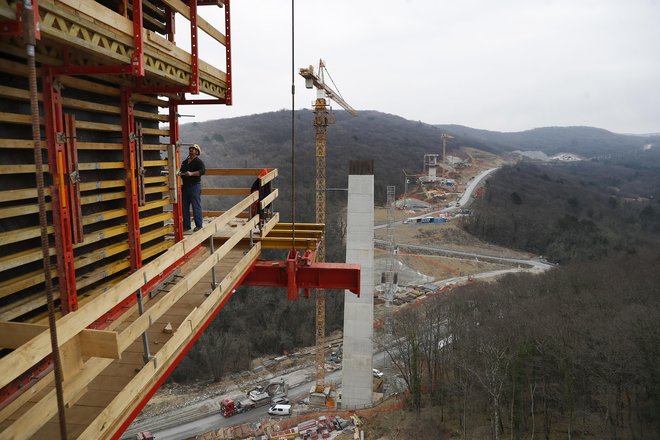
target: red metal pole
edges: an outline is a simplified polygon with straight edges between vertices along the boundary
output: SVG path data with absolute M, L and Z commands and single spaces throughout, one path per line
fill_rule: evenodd
M 44 120 L 48 154 L 49 171 L 52 177 L 51 198 L 57 262 L 58 282 L 60 293 L 61 309 L 63 313 L 77 310 L 78 306 L 71 228 L 69 205 L 69 187 L 70 183 L 69 176 L 65 174 L 67 161 L 66 152 L 66 138 L 62 110 L 62 99 L 60 91 L 60 87 L 50 66 L 42 65 L 42 85 L 44 112 Z
M 226 41 L 225 45 L 226 49 L 226 84 L 225 105 L 232 105 L 232 74 L 231 51 L 231 37 L 230 14 L 230 0 L 224 0 L 225 14 L 225 33 Z
M 175 168 L 178 169 L 180 162 L 179 135 L 178 106 L 170 100 L 169 109 L 169 118 L 170 144 L 176 146 L 173 160 L 175 164 Z M 179 241 L 183 239 L 182 209 L 181 202 L 182 193 L 181 192 L 180 180 L 178 177 L 175 179 L 176 187 L 172 189 L 177 192 L 177 202 L 173 204 L 173 216 L 175 236 L 175 241 Z
M 135 125 L 133 110 L 134 110 L 130 90 L 122 90 L 121 95 L 121 107 L 124 166 L 126 173 L 125 187 L 128 228 L 128 239 L 131 268 L 135 270 L 142 266 L 138 201 L 137 181 L 136 170 Z
M 143 32 L 143 15 L 142 0 L 133 0 L 133 23 L 134 51 L 131 58 L 132 72 L 133 76 L 141 77 L 145 75 L 144 68 Z
M 199 94 L 199 72 L 198 49 L 198 37 L 197 14 L 197 0 L 190 0 L 189 2 L 191 34 L 191 70 L 190 89 L 190 93 L 195 94 Z

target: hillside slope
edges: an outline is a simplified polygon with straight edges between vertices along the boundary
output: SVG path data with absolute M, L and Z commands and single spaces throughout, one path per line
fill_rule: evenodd
M 385 185 L 402 184 L 401 168 L 418 173 L 422 169 L 424 154 L 441 153 L 441 134 L 446 132 L 456 137 L 447 144 L 448 154 L 457 154 L 459 148 L 466 146 L 497 154 L 503 154 L 516 150 L 539 150 L 551 155 L 561 152 L 571 152 L 587 157 L 619 155 L 639 151 L 648 145 L 660 149 L 660 136 L 638 136 L 617 134 L 601 129 L 589 127 L 548 127 L 513 133 L 504 133 L 477 129 L 456 125 L 433 125 L 404 119 L 398 116 L 374 111 L 361 111 L 355 118 L 343 111 L 336 111 L 337 122 L 328 129 L 327 146 L 328 187 L 345 186 L 348 160 L 373 159 L 375 163 L 377 198 L 382 199 Z M 205 149 L 204 157 L 210 166 L 251 167 L 271 166 L 279 168 L 287 180 L 291 166 L 291 112 L 283 110 L 249 116 L 180 125 L 182 141 L 200 143 Z M 311 110 L 296 111 L 296 150 L 297 180 L 304 182 L 314 181 L 314 134 Z

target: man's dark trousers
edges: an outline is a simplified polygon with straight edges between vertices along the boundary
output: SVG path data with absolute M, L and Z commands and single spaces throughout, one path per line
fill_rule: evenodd
M 188 231 L 191 227 L 190 212 L 191 203 L 192 205 L 194 220 L 196 227 L 203 227 L 203 221 L 201 203 L 201 183 L 196 183 L 194 184 L 182 186 L 182 207 L 183 229 Z

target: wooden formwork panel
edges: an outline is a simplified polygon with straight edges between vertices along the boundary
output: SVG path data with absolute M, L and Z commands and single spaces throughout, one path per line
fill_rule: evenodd
M 71 81 L 68 77 L 61 89 L 63 114 L 73 114 L 76 119 L 76 136 L 80 174 L 80 200 L 82 212 L 83 242 L 74 245 L 76 284 L 80 297 L 97 293 L 100 285 L 125 274 L 129 269 L 127 236 L 125 180 L 119 88 L 90 80 Z M 0 321 L 23 319 L 39 315 L 45 308 L 44 282 L 33 151 L 32 147 L 26 71 L 22 63 L 5 55 L 0 64 L 0 111 L 4 116 L 0 125 L 0 244 Z M 171 207 L 168 178 L 161 173 L 166 167 L 167 145 L 160 144 L 160 136 L 169 135 L 169 131 L 158 127 L 163 118 L 158 112 L 158 105 L 164 101 L 138 94 L 135 105 L 135 119 L 143 128 L 146 203 L 139 208 L 142 253 L 147 257 L 153 257 L 167 249 L 172 242 Z M 57 287 L 57 278 L 50 187 L 46 186 L 45 191 L 49 222 L 50 250 L 54 281 Z M 48 156 L 44 147 L 44 161 L 48 171 Z M 52 182 L 46 173 L 47 185 Z

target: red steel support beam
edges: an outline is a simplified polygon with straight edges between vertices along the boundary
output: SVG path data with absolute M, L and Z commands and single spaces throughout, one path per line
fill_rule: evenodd
M 81 243 L 84 239 L 82 219 L 82 212 L 80 196 L 80 180 L 76 132 L 75 117 L 72 113 L 65 116 L 66 138 L 66 151 L 67 163 L 66 167 L 69 178 L 68 184 L 69 188 L 70 212 L 72 229 L 72 239 L 74 244 Z
M 232 105 L 232 74 L 231 51 L 231 37 L 230 14 L 230 0 L 224 0 L 225 14 L 225 38 L 226 60 L 226 93 L 225 95 L 226 105 Z
M 61 309 L 63 313 L 77 310 L 78 306 L 71 228 L 69 205 L 69 190 L 71 183 L 69 176 L 65 174 L 68 160 L 66 156 L 66 139 L 62 109 L 62 99 L 60 91 L 60 85 L 56 80 L 53 70 L 50 66 L 42 65 L 42 84 L 44 115 L 44 121 L 48 151 L 49 172 L 52 176 L 51 197 L 56 252 L 57 258 L 58 283 L 60 292 Z
M 299 289 L 344 289 L 349 290 L 359 296 L 360 290 L 360 265 L 356 264 L 334 263 L 310 263 L 300 259 L 299 254 L 295 251 L 290 251 L 286 261 L 259 261 L 247 276 L 243 283 L 245 285 L 287 287 L 287 296 L 289 300 L 296 300 L 299 296 Z
M 133 20 L 133 28 L 134 50 L 131 59 L 131 74 L 136 77 L 142 77 L 145 75 L 144 66 L 144 52 L 143 29 L 143 13 L 142 0 L 133 0 L 133 8 L 132 12 Z
M 136 270 L 142 266 L 138 201 L 136 154 L 136 130 L 134 116 L 134 107 L 131 98 L 131 92 L 127 90 L 122 90 L 121 95 L 121 110 L 122 128 L 124 167 L 126 173 L 125 184 L 127 217 L 128 225 L 128 240 L 131 269 Z
M 175 156 L 173 159 L 175 166 L 178 169 L 180 162 L 179 138 L 180 134 L 179 129 L 178 110 L 178 106 L 170 100 L 169 107 L 169 118 L 170 144 L 175 146 Z M 176 187 L 171 189 L 177 193 L 177 202 L 173 204 L 175 240 L 177 242 L 183 239 L 182 209 L 181 204 L 181 186 L 180 179 L 176 177 Z
M 199 70 L 198 37 L 197 14 L 197 0 L 189 0 L 190 20 L 191 51 L 191 68 L 190 89 L 190 93 L 195 94 L 199 94 Z
M 32 0 L 31 16 L 27 17 L 22 16 L 25 14 L 29 14 L 30 12 L 25 10 L 23 6 L 23 2 L 16 2 L 16 20 L 0 20 L 0 36 L 22 36 L 24 30 L 23 25 L 23 21 L 28 19 L 33 20 L 34 24 L 32 28 L 34 31 L 36 40 L 40 40 L 40 32 L 39 19 L 38 4 L 38 0 Z

